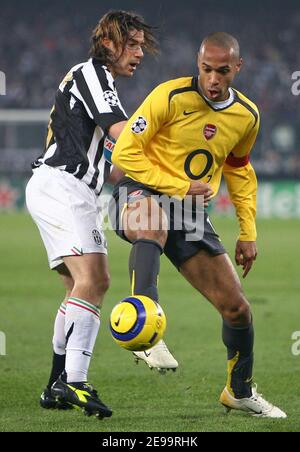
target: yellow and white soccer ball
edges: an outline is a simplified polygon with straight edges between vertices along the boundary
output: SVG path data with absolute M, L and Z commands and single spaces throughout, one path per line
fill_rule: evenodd
M 127 350 L 136 351 L 144 351 L 154 346 L 162 337 L 166 328 L 166 317 L 160 305 L 148 297 L 139 295 L 134 295 L 123 300 L 114 307 L 110 316 L 110 327 L 111 333 L 116 343 Z

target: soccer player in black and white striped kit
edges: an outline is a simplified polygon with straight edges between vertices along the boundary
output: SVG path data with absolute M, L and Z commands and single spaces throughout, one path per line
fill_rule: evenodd
M 146 24 L 141 16 L 123 11 L 111 11 L 101 18 L 92 35 L 92 43 L 89 60 L 72 68 L 61 83 L 56 94 L 55 104 L 51 112 L 45 153 L 33 163 L 33 174 L 26 188 L 26 200 L 28 209 L 39 230 L 47 251 L 50 268 L 56 270 L 62 279 L 66 289 L 66 297 L 59 310 L 55 322 L 53 342 L 54 353 L 52 369 L 48 385 L 41 396 L 40 405 L 45 408 L 69 407 L 75 405 L 82 407 L 88 415 L 94 414 L 101 418 L 111 416 L 112 412 L 101 400 L 88 381 L 87 374 L 94 346 L 100 325 L 100 308 L 109 284 L 106 241 L 100 225 L 97 197 L 101 192 L 104 183 L 112 175 L 110 156 L 114 141 L 118 138 L 127 120 L 126 114 L 120 102 L 114 81 L 117 76 L 132 77 L 143 57 L 143 49 L 151 53 L 156 53 L 156 44 L 151 27 Z M 65 374 L 60 375 L 65 368 Z

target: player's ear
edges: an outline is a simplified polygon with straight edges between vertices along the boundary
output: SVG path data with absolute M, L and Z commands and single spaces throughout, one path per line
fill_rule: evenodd
M 240 72 L 243 62 L 243 60 L 244 59 L 240 58 L 236 66 L 237 73 L 238 72 Z
M 197 56 L 197 65 L 199 69 L 200 72 L 200 67 L 201 65 L 200 60 L 201 56 L 200 51 L 198 51 Z

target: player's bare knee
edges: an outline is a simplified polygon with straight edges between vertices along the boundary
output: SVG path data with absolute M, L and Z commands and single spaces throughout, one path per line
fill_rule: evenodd
M 128 231 L 126 232 L 126 236 L 131 243 L 132 243 L 138 240 L 150 240 L 159 243 L 162 248 L 164 247 L 167 240 L 168 234 L 169 233 L 165 230 L 140 230 L 136 231 Z
M 101 278 L 100 287 L 103 295 L 104 294 L 108 291 L 108 290 L 110 286 L 110 276 L 111 275 L 107 274 L 103 277 Z
M 126 237 L 132 242 L 143 239 L 155 241 L 159 243 L 161 247 L 164 247 L 168 234 L 168 220 L 165 213 L 155 200 L 148 198 L 144 198 L 129 207 L 127 211 L 124 215 L 123 222 Z
M 241 327 L 249 325 L 251 322 L 251 313 L 249 304 L 245 298 L 241 297 L 237 302 L 232 304 L 224 310 L 223 315 L 224 320 L 230 325 L 234 327 Z
M 168 232 L 163 230 L 157 230 L 155 231 L 147 230 L 145 231 L 138 231 L 136 235 L 136 240 L 143 240 L 141 239 L 154 241 L 158 243 L 159 243 L 162 248 L 164 247 L 168 236 Z
M 163 215 L 159 218 L 151 217 L 150 216 L 142 219 L 139 225 L 136 229 L 132 229 L 128 228 L 125 231 L 126 236 L 130 242 L 134 242 L 137 240 L 142 240 L 142 239 L 155 241 L 159 243 L 162 248 L 164 247 L 167 240 L 168 234 L 168 228 L 167 221 Z
M 79 280 L 75 281 L 74 292 L 82 294 L 80 297 L 98 306 L 101 302 L 110 285 L 110 278 L 109 274 L 105 272 L 100 275 L 98 273 L 94 275 L 87 275 Z
M 156 234 L 154 234 L 154 238 L 153 240 L 159 243 L 162 248 L 164 248 L 165 245 L 168 237 L 168 231 L 165 229 L 157 231 L 152 231 Z
M 99 297 L 103 297 L 109 288 L 110 284 L 110 276 L 107 272 L 106 274 L 101 275 L 100 279 L 98 279 L 96 284 L 94 284 L 95 289 L 96 293 Z

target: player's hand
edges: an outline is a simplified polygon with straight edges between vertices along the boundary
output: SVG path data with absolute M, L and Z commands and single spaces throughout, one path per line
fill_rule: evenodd
M 208 207 L 208 204 L 212 197 L 214 193 L 211 187 L 208 183 L 203 183 L 196 181 L 192 181 L 190 184 L 190 188 L 188 192 L 187 191 L 187 195 L 197 196 L 198 195 L 202 195 L 204 198 L 204 207 Z
M 245 278 L 251 269 L 253 263 L 256 259 L 257 255 L 257 246 L 255 241 L 242 241 L 238 240 L 236 246 L 235 259 L 237 266 L 241 265 L 243 268 L 243 278 Z

